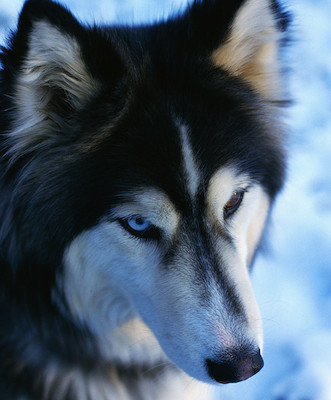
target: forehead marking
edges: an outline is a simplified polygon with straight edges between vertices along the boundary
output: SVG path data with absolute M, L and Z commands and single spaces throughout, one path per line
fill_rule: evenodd
M 198 167 L 194 156 L 188 133 L 188 128 L 184 125 L 178 125 L 180 134 L 182 155 L 183 155 L 183 166 L 187 189 L 191 197 L 194 198 L 196 194 L 201 180 Z

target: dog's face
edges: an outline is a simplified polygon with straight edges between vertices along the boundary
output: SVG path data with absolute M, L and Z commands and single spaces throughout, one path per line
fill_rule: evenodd
M 175 87 L 161 89 L 162 82 L 154 81 L 151 89 L 146 85 L 145 94 L 130 104 L 122 120 L 118 121 L 112 137 L 96 153 L 96 159 L 102 160 L 103 166 L 108 165 L 102 179 L 106 182 L 117 182 L 118 186 L 113 186 L 113 205 L 107 209 L 96 225 L 78 235 L 66 248 L 64 281 L 65 293 L 73 313 L 82 321 L 86 322 L 101 340 L 117 325 L 113 320 L 122 316 L 113 309 L 115 303 L 127 299 L 132 315 L 124 314 L 129 319 L 136 311 L 151 329 L 169 358 L 190 375 L 200 380 L 228 382 L 246 379 L 263 366 L 258 352 L 262 349 L 262 335 L 261 320 L 249 279 L 249 270 L 259 242 L 272 200 L 273 186 L 263 184 L 268 168 L 265 162 L 267 152 L 267 163 L 274 157 L 278 162 L 282 156 L 265 134 L 264 125 L 254 113 L 245 110 L 245 103 L 238 94 L 227 93 L 228 82 L 224 76 L 224 89 L 208 90 L 213 101 L 198 98 L 200 87 L 192 82 L 190 94 L 182 93 Z M 108 156 L 111 161 L 105 161 L 100 152 Z
M 249 268 L 268 213 L 270 199 L 262 187 L 229 167 L 224 167 L 215 172 L 204 192 L 198 190 L 195 197 L 187 200 L 187 206 L 183 210 L 161 189 L 149 186 L 138 188 L 127 196 L 126 200 L 117 206 L 96 226 L 78 236 L 68 248 L 66 254 L 66 294 L 74 313 L 96 331 L 99 337 L 106 336 L 113 323 L 112 307 L 119 297 L 124 297 L 153 331 L 162 347 L 171 360 L 190 375 L 200 380 L 209 381 L 213 378 L 223 382 L 246 379 L 261 368 L 261 362 L 258 358 L 255 370 L 243 366 L 241 371 L 214 373 L 207 370 L 208 362 L 230 364 L 237 359 L 253 359 L 262 347 L 262 331 L 261 320 L 249 278 Z M 194 187 L 194 183 L 187 181 L 188 186 Z
M 224 1 L 197 1 L 182 17 L 151 27 L 105 30 L 83 28 L 67 11 L 52 3 L 29 3 L 23 11 L 17 35 L 3 59 L 14 111 L 9 122 L 6 155 L 10 161 L 8 170 L 17 173 L 17 189 L 13 196 L 20 222 L 15 228 L 15 240 L 22 243 L 16 263 L 26 253 L 43 265 L 58 259 L 63 268 L 55 273 L 57 290 L 62 291 L 69 311 L 101 341 L 108 344 L 108 335 L 138 314 L 153 333 L 169 358 L 191 376 L 204 381 L 232 382 L 246 379 L 261 369 L 262 331 L 261 320 L 250 282 L 249 273 L 274 198 L 283 183 L 283 142 L 276 121 L 276 103 L 282 100 L 277 46 L 283 38 L 279 21 L 283 16 L 273 1 L 249 0 L 225 6 Z M 11 230 L 3 228 L 3 235 L 12 247 Z

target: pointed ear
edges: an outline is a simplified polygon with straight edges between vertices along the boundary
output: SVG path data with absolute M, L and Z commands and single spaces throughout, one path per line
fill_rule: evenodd
M 276 0 L 245 0 L 241 5 L 235 14 L 231 25 L 225 40 L 212 52 L 211 59 L 214 64 L 226 70 L 232 75 L 240 77 L 248 83 L 267 100 L 273 102 L 282 101 L 284 94 L 282 79 L 282 68 L 280 57 L 280 48 L 286 37 L 286 30 L 288 22 L 288 14 L 282 11 Z
M 31 0 L 25 3 L 19 20 L 17 33 L 13 36 L 10 48 L 4 58 L 4 67 L 7 72 L 13 70 L 11 94 L 15 116 L 15 123 L 9 135 L 12 146 L 12 151 L 20 153 L 33 150 L 57 139 L 66 132 L 75 113 L 82 111 L 87 104 L 98 92 L 101 86 L 98 68 L 94 60 L 98 50 L 93 44 L 93 36 L 97 32 L 80 25 L 70 12 L 58 4 L 44 0 Z M 104 51 L 103 55 L 112 53 Z M 89 64 L 89 59 L 94 59 Z M 102 39 L 97 43 L 103 43 Z
M 62 107 L 68 106 L 71 109 L 80 109 L 98 88 L 98 82 L 91 74 L 86 65 L 83 59 L 80 45 L 76 38 L 54 26 L 48 20 L 40 20 L 34 22 L 31 30 L 29 34 L 28 50 L 24 61 L 21 66 L 18 76 L 17 85 L 17 102 L 20 107 L 31 107 L 31 112 L 46 113 L 51 110 L 53 105 L 61 106 L 59 96 L 63 96 L 62 98 L 66 104 L 62 103 Z

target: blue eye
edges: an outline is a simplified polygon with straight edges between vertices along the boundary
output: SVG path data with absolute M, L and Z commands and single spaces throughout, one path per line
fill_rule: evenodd
M 151 239 L 158 239 L 160 236 L 160 232 L 158 228 L 147 220 L 142 217 L 138 215 L 136 216 L 132 216 L 127 218 L 123 218 L 119 219 L 119 221 L 124 229 L 133 235 L 140 238 Z
M 130 217 L 132 218 L 127 218 L 126 221 L 128 225 L 132 230 L 141 232 L 144 231 L 148 230 L 151 226 L 151 223 L 141 217 Z

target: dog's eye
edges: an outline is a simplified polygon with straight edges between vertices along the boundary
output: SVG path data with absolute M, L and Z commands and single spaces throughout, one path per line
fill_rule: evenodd
M 244 192 L 242 191 L 235 191 L 229 201 L 225 204 L 224 209 L 224 218 L 226 218 L 233 214 L 239 207 L 242 201 L 244 196 Z
M 147 220 L 140 216 L 130 216 L 132 217 L 118 219 L 124 229 L 133 235 L 140 238 L 151 239 L 158 239 L 160 235 L 160 232 L 158 228 Z

